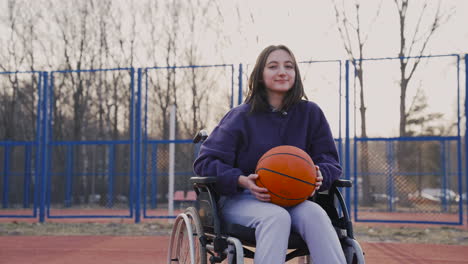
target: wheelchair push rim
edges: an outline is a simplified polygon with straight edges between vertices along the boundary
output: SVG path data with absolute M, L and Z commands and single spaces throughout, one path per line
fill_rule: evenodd
M 185 210 L 185 212 L 178 215 L 176 219 L 172 230 L 169 247 L 168 256 L 168 264 L 207 264 L 207 255 L 206 250 L 200 243 L 199 237 L 203 235 L 203 230 L 196 208 L 190 207 Z

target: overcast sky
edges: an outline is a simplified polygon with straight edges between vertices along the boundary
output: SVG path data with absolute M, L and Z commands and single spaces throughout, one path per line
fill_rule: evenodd
M 343 60 L 347 59 L 340 36 L 337 29 L 333 2 L 329 0 L 292 0 L 288 1 L 268 0 L 248 1 L 244 0 L 219 1 L 226 20 L 224 32 L 230 34 L 234 44 L 228 51 L 227 61 L 248 63 L 253 64 L 259 52 L 265 47 L 271 44 L 285 44 L 290 47 L 299 61 L 316 60 Z M 399 72 L 397 62 L 384 61 L 371 66 L 376 70 L 367 76 L 368 90 L 367 105 L 368 132 L 369 136 L 398 136 L 399 126 L 399 100 L 398 75 L 394 75 L 390 67 Z M 418 77 L 408 91 L 408 108 L 418 87 L 424 88 L 430 106 L 427 113 L 436 112 L 445 114 L 442 121 L 447 126 L 457 120 L 457 84 L 456 57 L 443 57 L 423 64 L 420 68 L 427 67 Z M 369 34 L 363 57 L 372 58 L 398 57 L 399 48 L 399 23 L 397 9 L 393 0 L 361 0 L 361 23 L 363 30 Z M 450 14 L 450 18 L 438 30 L 427 47 L 425 55 L 459 54 L 468 53 L 468 0 L 443 0 L 441 4 L 441 13 Z M 316 79 L 306 87 L 314 100 L 319 101 L 331 122 L 335 135 L 339 133 L 338 92 L 325 91 L 338 86 L 336 76 L 332 73 L 322 72 L 323 67 L 317 67 L 308 79 Z M 416 24 L 422 1 L 411 1 L 407 14 L 408 18 L 408 30 L 412 32 Z M 421 23 L 427 29 L 433 19 L 438 1 L 429 1 L 429 6 Z M 355 18 L 351 4 L 355 1 L 345 1 L 349 17 Z M 233 11 L 237 3 L 240 7 L 240 24 L 235 24 L 239 19 L 239 14 Z M 375 16 L 379 3 L 381 3 L 381 12 L 375 20 Z M 464 78 L 462 74 L 460 82 L 463 91 Z M 355 125 L 359 132 L 359 117 Z M 315 81 L 320 78 L 325 80 L 319 84 Z M 344 117 L 342 113 L 341 118 L 343 128 Z M 351 124 L 355 119 L 351 113 Z M 343 0 L 336 0 L 340 5 Z M 358 109 L 355 114 L 359 116 Z
M 291 48 L 299 61 L 319 60 L 340 60 L 344 62 L 347 58 L 336 24 L 333 0 L 217 0 L 218 8 L 211 8 L 215 16 L 221 15 L 223 20 L 215 19 L 213 28 L 221 27 L 220 35 L 209 30 L 201 30 L 198 36 L 200 51 L 197 64 L 243 63 L 252 65 L 261 50 L 270 44 L 284 44 Z M 369 92 L 367 104 L 368 110 L 369 132 L 375 136 L 396 136 L 398 129 L 398 77 L 385 79 L 398 73 L 398 65 L 393 64 L 392 70 L 389 63 L 384 65 L 373 64 L 374 73 L 366 75 Z M 363 57 L 370 58 L 397 57 L 399 48 L 399 25 L 397 9 L 393 0 L 361 0 L 361 28 L 368 36 Z M 453 56 L 430 65 L 426 64 L 427 69 L 422 70 L 429 77 L 414 81 L 409 91 L 408 105 L 418 87 L 424 87 L 432 111 L 443 112 L 447 123 L 453 122 L 457 118 L 456 70 Z M 425 55 L 460 54 L 468 53 L 468 0 L 441 0 L 441 10 L 442 14 L 450 14 L 450 18 L 436 32 L 428 46 Z M 304 69 L 303 76 L 307 78 L 306 87 L 309 98 L 315 101 L 319 100 L 328 115 L 336 135 L 339 130 L 339 105 L 344 101 L 343 94 L 339 97 L 339 68 L 335 65 L 318 64 Z M 132 17 L 136 17 L 137 23 L 142 23 L 141 12 L 144 8 L 141 1 L 114 0 L 123 5 L 121 18 L 124 28 L 131 26 Z M 137 67 L 154 66 L 155 62 L 144 53 L 147 46 L 145 41 L 148 37 L 147 24 L 138 24 L 137 47 L 136 53 L 141 53 L 136 63 Z M 408 12 L 408 32 L 414 30 L 423 0 L 411 0 Z M 432 21 L 439 0 L 430 0 L 428 9 L 420 24 L 427 28 Z M 354 18 L 353 7 L 354 0 L 335 0 L 339 5 L 346 3 L 345 9 L 351 19 Z M 220 36 L 228 40 L 221 50 L 222 54 L 215 54 L 213 47 L 215 41 L 219 41 Z M 43 38 L 51 38 L 54 33 L 49 31 L 39 34 Z M 7 0 L 0 0 L 0 10 L 6 9 Z M 51 18 L 54 12 L 45 9 L 46 18 Z M 381 4 L 381 11 L 378 17 L 374 20 L 379 4 Z M 464 92 L 464 75 L 459 80 Z M 62 56 L 60 52 L 52 52 L 50 56 Z M 42 7 L 43 1 L 38 1 L 33 3 Z M 388 116 L 382 115 L 382 109 L 391 109 L 385 112 Z M 169 23 L 166 17 L 160 14 L 163 21 Z M 58 1 L 51 4 L 52 8 L 59 5 Z M 4 39 L 8 39 L 9 34 L 3 34 Z M 170 0 L 162 0 L 157 3 L 165 3 Z M 180 14 L 188 19 L 189 14 Z M 158 64 L 166 63 L 163 58 Z M 4 12 L 0 17 L 6 18 Z M 117 56 L 125 56 L 117 52 Z M 460 101 L 465 97 L 462 93 Z M 340 88 L 344 89 L 344 82 Z M 117 65 L 108 65 L 112 68 Z M 342 124 L 344 117 L 342 112 Z
M 299 59 L 306 60 L 313 59 L 342 59 L 346 58 L 341 40 L 335 24 L 335 15 L 332 0 L 292 0 L 288 1 L 270 0 L 238 0 L 234 1 L 219 1 L 226 20 L 224 32 L 230 32 L 234 44 L 230 51 L 237 60 L 252 61 L 266 45 L 282 43 L 293 49 Z M 380 0 L 361 0 L 362 9 L 361 22 L 365 31 L 370 31 L 366 51 L 367 57 L 388 57 L 397 55 L 399 46 L 398 15 L 396 7 L 393 0 L 383 0 L 380 15 L 372 26 L 370 25 Z M 428 53 L 435 54 L 461 53 L 468 52 L 468 0 L 443 0 L 441 6 L 442 12 L 448 12 L 452 14 L 450 20 L 441 27 L 429 46 Z M 415 16 L 421 8 L 420 1 L 411 1 L 412 5 L 408 11 L 409 23 L 415 24 Z M 432 17 L 437 1 L 429 1 L 432 5 L 424 19 L 428 22 Z M 236 25 L 238 15 L 234 7 L 238 3 L 241 10 L 241 23 Z M 354 1 L 344 1 L 349 4 Z M 336 0 L 339 4 L 343 0 Z M 353 14 L 350 8 L 349 15 Z

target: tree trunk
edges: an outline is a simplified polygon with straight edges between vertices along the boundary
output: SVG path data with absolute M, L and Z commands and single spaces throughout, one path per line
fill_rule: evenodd
M 371 192 L 371 188 L 369 170 L 369 150 L 367 141 L 362 141 L 360 145 L 360 173 L 362 176 L 362 191 L 363 195 L 362 200 L 362 206 L 372 206 Z M 364 98 L 364 79 L 362 65 L 362 59 L 359 62 L 359 67 L 357 71 L 358 79 L 360 86 L 360 105 L 361 129 L 361 138 L 367 138 L 366 121 L 366 108 Z

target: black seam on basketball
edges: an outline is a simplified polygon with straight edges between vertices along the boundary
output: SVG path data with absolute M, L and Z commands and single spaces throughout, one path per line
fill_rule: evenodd
M 269 157 L 276 155 L 289 155 L 297 157 L 307 162 L 310 166 L 314 167 L 312 163 L 306 159 L 298 155 L 290 153 L 274 153 L 260 159 L 258 162 L 259 163 L 263 160 Z
M 283 197 L 275 193 L 270 190 L 268 190 L 270 194 L 272 194 L 281 199 L 286 200 L 302 200 L 307 199 L 307 197 L 303 198 L 289 198 Z M 261 180 L 262 179 L 259 179 L 260 183 L 265 187 L 266 187 Z
M 283 173 L 272 170 L 265 168 L 260 168 L 256 170 L 256 174 L 258 174 L 258 171 L 263 170 L 265 170 L 271 172 L 276 173 L 289 178 L 302 182 L 309 185 L 316 186 L 316 184 L 305 181 L 291 176 Z

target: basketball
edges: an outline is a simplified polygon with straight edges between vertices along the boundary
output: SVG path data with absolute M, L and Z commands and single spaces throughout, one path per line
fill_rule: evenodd
M 256 183 L 259 187 L 263 187 L 267 188 L 271 197 L 271 202 L 281 206 L 293 206 L 302 202 L 308 198 L 315 188 L 316 178 L 316 171 L 315 166 L 311 158 L 305 151 L 293 146 L 283 145 L 271 149 L 264 154 L 258 161 L 256 169 L 257 178 Z

